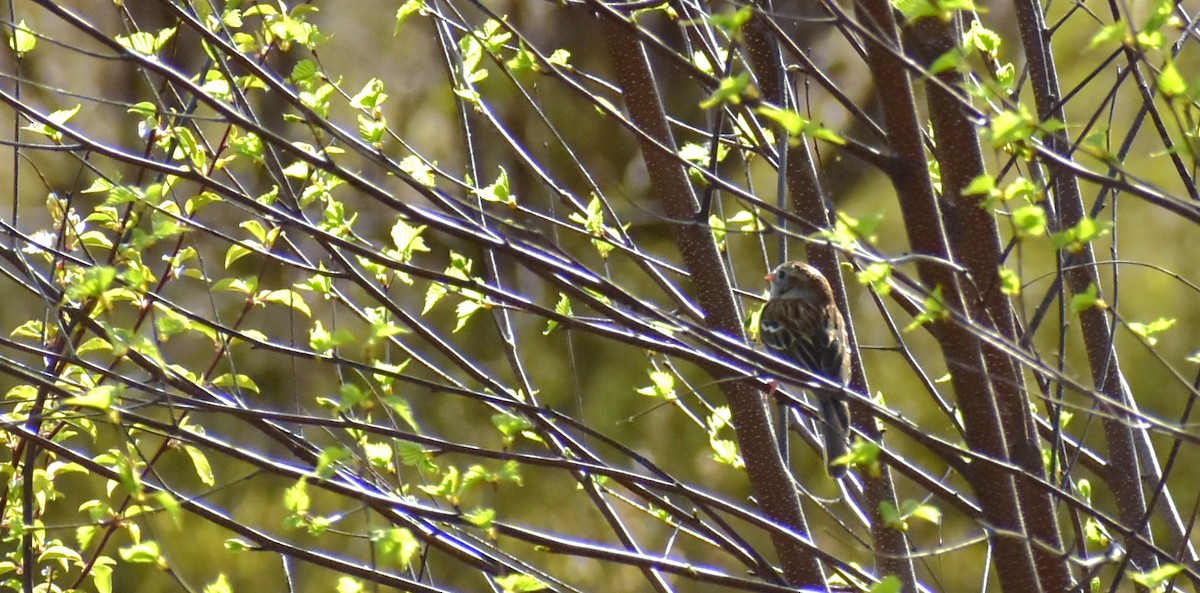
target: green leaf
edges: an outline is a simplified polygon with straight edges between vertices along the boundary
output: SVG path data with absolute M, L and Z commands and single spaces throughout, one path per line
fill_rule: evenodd
M 970 0 L 892 0 L 892 5 L 901 12 L 907 23 L 926 17 L 933 17 L 947 22 L 952 18 L 955 11 L 976 11 L 975 4 Z
M 943 321 L 950 318 L 949 311 L 946 309 L 943 294 L 943 287 L 939 284 L 923 302 L 923 309 L 903 331 L 907 332 L 923 325 Z
M 474 35 L 468 34 L 460 39 L 459 46 L 462 61 L 461 65 L 462 79 L 469 85 L 486 79 L 489 75 L 487 70 L 481 67 L 483 56 L 483 45 Z M 460 90 L 464 92 L 473 92 L 468 86 L 460 89 L 456 89 L 456 94 Z
M 377 78 L 371 78 L 358 93 L 351 98 L 350 103 L 352 107 L 372 111 L 376 110 L 387 100 L 388 96 L 384 91 L 384 86 L 382 81 Z
M 232 138 L 230 144 L 231 148 L 238 154 L 252 159 L 256 161 L 262 161 L 265 154 L 265 149 L 262 141 L 260 137 L 253 133 L 248 133 Z M 215 194 L 211 194 L 212 198 L 208 201 L 219 201 L 222 199 Z
M 469 299 L 461 302 L 457 305 L 455 310 L 456 324 L 453 333 L 456 333 L 461 330 L 475 313 L 482 309 L 486 309 L 486 303 L 477 300 Z
M 362 593 L 366 590 L 362 582 L 349 576 L 340 576 L 335 588 L 336 593 Z
M 395 466 L 393 462 L 393 451 L 391 445 L 385 442 L 373 442 L 367 441 L 362 443 L 363 453 L 372 467 L 391 474 L 395 472 Z
M 503 44 L 512 39 L 512 33 L 505 29 L 502 23 L 495 19 L 488 19 L 483 25 L 475 30 L 474 33 L 488 51 L 494 53 L 498 52 L 503 49 Z
M 394 35 L 398 35 L 401 25 L 413 14 L 426 15 L 428 11 L 425 0 L 406 0 L 402 6 L 397 10 L 396 19 L 394 30 Z
M 1187 94 L 1188 84 L 1176 67 L 1173 60 L 1168 60 L 1162 69 L 1157 81 L 1157 86 L 1160 92 L 1169 99 Z
M 1020 294 L 1022 286 L 1021 280 L 1017 273 L 1009 269 L 1001 267 L 999 270 L 1000 288 L 1001 292 L 1006 295 L 1015 296 Z
M 713 451 L 713 459 L 719 463 L 732 467 L 736 469 L 740 469 L 744 467 L 744 460 L 741 458 L 737 444 L 735 441 L 728 439 L 710 438 L 710 446 Z
M 884 213 L 877 213 L 857 219 L 842 211 L 838 211 L 835 226 L 835 235 L 842 235 L 844 239 L 851 241 L 851 245 L 856 244 L 860 239 L 874 245 L 878 240 L 876 232 L 884 217 Z
M 894 575 L 887 575 L 869 589 L 869 593 L 900 593 L 903 589 L 903 583 L 900 578 Z
M 385 404 L 416 432 L 420 435 L 421 431 L 415 417 L 411 405 L 408 401 L 397 396 L 387 396 L 382 399 Z
M 755 111 L 773 121 L 777 124 L 792 136 L 797 136 L 801 134 L 804 127 L 808 120 L 795 111 L 781 108 L 769 105 L 758 107 Z
M 66 566 L 73 564 L 82 564 L 83 560 L 79 553 L 69 547 L 62 545 L 48 545 L 41 553 L 38 557 L 38 562 L 57 561 L 61 562 Z
M 164 490 L 154 493 L 153 498 L 172 520 L 177 528 L 182 528 L 182 504 L 169 492 Z
M 1030 205 L 1013 209 L 1011 217 L 1014 225 L 1016 226 L 1019 236 L 1025 237 L 1042 235 L 1046 232 L 1048 225 L 1046 214 L 1042 207 L 1037 205 Z
M 719 68 L 728 60 L 728 50 L 721 48 L 716 48 L 715 56 L 718 63 L 715 65 L 709 60 L 707 52 L 697 50 L 692 53 L 692 63 L 701 71 L 711 76 L 716 76 Z
M 115 36 L 114 40 L 123 47 L 133 52 L 152 57 L 160 51 L 163 47 L 175 34 L 176 28 L 167 28 L 155 33 L 140 31 L 126 36 L 122 35 Z
M 16 26 L 9 40 L 9 46 L 16 54 L 19 59 L 36 47 L 38 39 L 31 31 L 28 27 L 25 20 L 21 20 Z
M 478 104 L 482 98 L 481 94 L 474 90 L 460 87 L 453 90 L 454 94 L 470 104 Z M 479 71 L 482 75 L 479 79 L 486 78 L 487 72 L 486 70 Z
M 464 519 L 475 527 L 482 529 L 490 529 L 495 519 L 496 513 L 495 509 L 489 509 L 479 508 L 464 514 Z
M 594 238 L 591 242 L 601 257 L 606 259 L 608 254 L 614 247 L 611 242 L 617 240 L 618 234 L 604 222 L 604 205 L 601 199 L 593 194 L 585 213 L 571 213 L 567 219 L 582 225 Z
M 515 73 L 537 71 L 539 64 L 534 53 L 521 43 L 514 56 L 505 62 L 506 67 L 511 71 Z
M 868 285 L 878 294 L 882 296 L 886 296 L 891 293 L 892 288 L 890 281 L 893 270 L 893 265 L 885 262 L 876 262 L 867 265 L 864 269 L 856 274 L 858 281 L 864 285 Z
M 1086 291 L 1072 295 L 1070 304 L 1071 310 L 1074 314 L 1079 314 L 1095 307 L 1105 308 L 1107 306 L 1105 302 L 1098 297 L 1098 288 L 1095 283 L 1091 283 Z
M 418 444 L 405 441 L 399 441 L 395 443 L 397 451 L 397 457 L 404 465 L 417 468 L 424 472 L 435 473 L 440 470 L 432 461 L 433 452 Z
M 752 20 L 753 12 L 752 7 L 747 5 L 740 8 L 736 11 L 731 13 L 721 13 L 709 15 L 707 18 L 708 22 L 732 37 L 740 35 L 741 29 Z
M 727 232 L 725 221 L 716 215 L 710 215 L 709 220 L 709 226 L 715 242 L 719 251 L 723 253 L 727 250 L 726 240 Z
M 206 485 L 211 487 L 215 485 L 215 475 L 204 451 L 192 445 L 184 445 L 184 450 L 193 464 L 197 477 Z
M 1090 504 L 1092 495 L 1092 488 L 1089 480 L 1085 478 L 1077 481 L 1075 486 L 1081 499 Z
M 1108 548 L 1113 541 L 1105 526 L 1090 516 L 1085 520 L 1084 529 L 1085 539 L 1094 546 L 1101 548 Z
M 571 68 L 570 61 L 572 55 L 569 50 L 562 48 L 557 48 L 546 58 L 548 63 L 564 68 Z
M 107 556 L 100 556 L 96 558 L 91 571 L 93 583 L 99 593 L 112 593 L 112 566 L 116 562 Z
M 588 232 L 594 236 L 602 236 L 604 233 L 604 219 L 603 204 L 598 196 L 593 195 L 584 213 L 572 213 L 568 216 L 569 220 L 573 221 L 582 225 Z
M 690 142 L 683 145 L 679 150 L 679 157 L 699 167 L 707 167 L 709 159 L 708 145 L 692 142 Z
M 939 509 L 931 505 L 923 504 L 913 500 L 906 500 L 902 502 L 901 508 L 905 515 L 913 518 L 917 518 L 935 524 L 940 524 L 942 515 Z
M 407 329 L 396 325 L 392 318 L 391 313 L 382 307 L 372 308 L 368 307 L 363 310 L 366 320 L 370 322 L 371 326 L 371 332 L 370 336 L 367 340 L 368 344 L 376 344 L 379 340 L 389 338 L 396 335 L 411 333 Z
M 260 221 L 251 219 L 240 223 L 239 226 L 249 232 L 260 243 L 264 245 L 269 246 L 275 242 L 272 236 L 278 237 L 278 233 L 277 229 L 273 229 L 269 233 Z
M 309 88 L 315 81 L 319 80 L 319 69 L 316 63 L 308 59 L 302 59 L 296 63 L 293 67 L 289 78 L 292 83 Z
M 328 478 L 332 476 L 337 466 L 343 461 L 352 457 L 351 452 L 344 447 L 338 446 L 331 446 L 322 448 L 312 474 L 322 478 Z
M 766 231 L 766 226 L 756 214 L 748 210 L 743 210 L 728 218 L 726 224 L 734 224 L 738 225 L 738 231 L 745 233 L 760 233 Z
M 102 385 L 89 389 L 84 395 L 66 399 L 63 403 L 64 405 L 86 407 L 106 411 L 110 409 L 120 396 L 123 391 L 123 387 L 116 385 Z
M 381 116 L 373 118 L 362 115 L 358 115 L 357 119 L 359 124 L 358 128 L 360 136 L 364 141 L 377 147 L 382 146 L 387 130 L 387 124 L 386 119 Z
M 674 387 L 675 383 L 674 375 L 669 372 L 656 370 L 652 369 L 649 373 L 652 383 L 650 386 L 639 388 L 635 390 L 636 393 L 647 396 L 672 400 L 677 398 Z
M 1166 582 L 1179 574 L 1184 569 L 1181 565 L 1170 563 L 1161 565 L 1157 568 L 1147 572 L 1135 572 L 1131 574 L 1131 578 L 1137 583 L 1153 590 L 1159 590 L 1168 583 Z
M 461 488 L 461 477 L 458 469 L 454 466 L 450 466 L 443 475 L 441 481 L 436 485 L 422 485 L 417 488 L 431 495 L 451 499 L 459 493 Z
M 1011 92 L 1012 87 L 1016 77 L 1016 67 L 1010 62 L 1001 65 L 995 70 L 994 75 L 1003 92 L 1007 93 Z
M 990 134 L 993 144 L 998 146 L 1010 143 L 1020 142 L 1029 139 L 1037 129 L 1036 121 L 1027 108 L 1022 105 L 1015 111 L 1009 110 L 999 113 L 991 119 Z
M 197 140 L 191 130 L 185 127 L 174 127 L 160 137 L 160 143 L 169 146 L 173 140 L 174 144 L 171 159 L 178 161 L 187 161 L 195 171 L 206 172 L 208 161 L 208 155 L 205 149 Z
M 983 26 L 981 22 L 977 19 L 972 19 L 970 28 L 963 34 L 962 45 L 976 50 L 993 59 L 997 57 L 1000 48 L 1002 44 L 1002 39 L 1000 35 L 993 31 Z
M 983 174 L 973 178 L 965 188 L 960 192 L 964 195 L 978 195 L 987 196 L 996 191 L 996 178 L 987 174 Z
M 879 504 L 880 518 L 885 526 L 902 531 L 907 531 L 908 526 L 903 520 L 899 511 L 890 501 L 881 501 Z
M 421 313 L 424 315 L 430 311 L 448 292 L 447 286 L 439 282 L 432 282 L 426 292 L 423 308 Z
M 436 183 L 435 171 L 419 157 L 415 155 L 410 155 L 401 160 L 398 167 L 404 172 L 411 176 L 418 183 L 427 187 L 434 187 Z
M 494 578 L 495 583 L 500 586 L 503 593 L 523 593 L 544 590 L 548 588 L 547 585 L 535 577 L 530 575 L 515 573 L 508 575 Z
M 285 490 L 284 505 L 286 509 L 295 514 L 306 513 L 310 507 L 311 501 L 307 492 L 307 481 L 301 478 L 297 483 Z
M 965 63 L 966 57 L 962 49 L 958 48 L 952 48 L 935 59 L 928 68 L 930 73 L 935 74 L 956 70 Z
M 713 413 L 706 417 L 706 423 L 708 432 L 710 436 L 715 435 L 724 428 L 732 426 L 732 414 L 731 409 L 727 406 L 719 406 L 713 409 Z
M 852 467 L 865 468 L 873 477 L 881 475 L 882 467 L 881 463 L 882 451 L 878 444 L 868 440 L 856 439 L 847 454 L 833 461 L 838 464 L 842 464 Z M 882 394 L 878 394 L 875 400 L 882 400 Z
M 760 333 L 761 317 L 763 307 L 759 306 L 750 311 L 743 321 L 743 327 L 747 330 L 748 336 L 752 342 L 760 342 Z
M 409 567 L 412 561 L 421 550 L 423 543 L 407 528 L 394 528 L 385 530 L 378 530 L 372 533 L 371 538 L 375 542 L 380 557 L 391 561 L 396 565 L 403 568 Z
M 1072 253 L 1079 253 L 1092 241 L 1109 233 L 1112 224 L 1107 221 L 1100 221 L 1084 216 L 1076 225 L 1060 232 L 1053 233 L 1051 239 L 1053 246 L 1057 249 L 1065 248 Z
M 520 464 L 515 460 L 506 460 L 500 470 L 495 473 L 495 483 L 508 482 L 520 486 L 524 485 L 523 479 L 520 472 L 521 468 Z M 528 434 L 527 430 L 524 434 Z
M 244 389 L 256 393 L 260 393 L 260 389 L 250 376 L 242 374 L 233 375 L 235 374 L 226 373 L 216 378 L 212 381 L 212 385 L 228 390 L 239 390 Z
M 496 414 L 491 417 L 491 421 L 496 428 L 504 435 L 506 443 L 510 445 L 514 441 L 516 436 L 525 436 L 539 442 L 542 440 L 533 431 L 534 426 L 528 419 L 508 413 Z
M 757 108 L 756 112 L 774 121 L 782 127 L 793 140 L 789 142 L 794 146 L 799 144 L 798 138 L 804 136 L 811 137 L 837 145 L 847 144 L 845 138 L 821 124 L 810 120 L 792 110 L 788 110 L 768 105 Z
M 1128 326 L 1131 331 L 1143 339 L 1147 345 L 1152 347 L 1157 344 L 1157 339 L 1156 334 L 1160 333 L 1169 329 L 1176 324 L 1177 320 L 1160 317 L 1154 321 L 1149 323 L 1129 322 Z
M 1001 191 L 1000 199 L 1004 201 L 1011 201 L 1019 198 L 1024 199 L 1031 203 L 1039 202 L 1045 198 L 1044 193 L 1033 181 L 1023 177 L 1017 177 Z
M 224 541 L 223 545 L 226 550 L 237 552 L 240 551 L 251 551 L 257 549 L 258 547 L 248 541 L 238 538 L 229 538 Z
M 472 265 L 472 261 L 459 253 L 450 251 L 450 265 L 442 272 L 447 276 L 465 281 L 469 279 Z M 422 315 L 426 314 L 442 297 L 451 292 L 458 292 L 462 290 L 440 282 L 433 282 L 427 290 Z
M 133 564 L 158 563 L 161 559 L 161 554 L 159 546 L 155 541 L 149 541 L 120 548 L 118 551 L 120 557 L 127 562 Z
M 303 314 L 307 317 L 311 317 L 311 311 L 303 297 L 296 291 L 289 289 L 279 289 L 260 294 L 256 299 L 262 302 L 280 304 L 291 308 Z
M 213 284 L 212 290 L 217 291 L 230 291 L 249 295 L 253 293 L 257 286 L 257 278 L 252 276 L 244 279 L 240 278 L 222 278 Z
M 1153 8 L 1142 27 L 1143 30 L 1155 31 L 1166 25 L 1173 19 L 1174 15 L 1175 3 L 1171 0 L 1154 0 Z
M 1096 33 L 1092 37 L 1088 45 L 1088 50 L 1094 49 L 1102 45 L 1106 45 L 1114 41 L 1123 44 L 1127 43 L 1132 44 L 1130 37 L 1130 30 L 1128 24 L 1123 20 L 1118 20 L 1117 22 L 1104 26 Z
M 117 206 L 146 200 L 146 192 L 139 187 L 118 185 L 109 188 L 104 204 L 106 206 Z
M 568 317 L 573 316 L 572 306 L 568 296 L 563 293 L 559 293 L 559 299 L 554 307 L 554 311 L 559 314 Z M 551 319 L 547 321 L 547 325 L 541 334 L 547 335 L 554 331 L 559 325 L 559 321 Z
M 333 350 L 342 345 L 355 341 L 355 336 L 347 330 L 343 329 L 339 329 L 334 332 L 327 331 L 320 320 L 315 320 L 314 324 L 309 333 L 309 343 L 311 348 L 315 351 L 322 354 L 331 354 Z
M 213 582 L 205 586 L 202 593 L 233 593 L 233 589 L 229 583 L 227 578 L 224 573 L 219 573 L 217 579 Z
M 750 72 L 743 72 L 738 75 L 722 78 L 719 83 L 717 88 L 705 99 L 698 105 L 703 109 L 707 110 L 727 103 L 733 105 L 741 104 L 743 97 L 750 98 L 757 98 L 757 91 L 751 86 Z
M 38 340 L 42 339 L 45 327 L 43 323 L 39 320 L 28 320 L 15 328 L 9 333 L 13 337 L 23 337 Z
M 508 176 L 506 171 L 503 167 L 499 167 L 499 174 L 495 181 L 489 186 L 474 190 L 475 195 L 487 202 L 500 203 L 505 204 L 514 209 L 518 206 L 516 196 L 511 193 Z
M 314 275 L 302 282 L 294 284 L 295 287 L 301 290 L 314 292 L 322 296 L 323 298 L 328 299 L 332 297 L 333 287 L 333 278 L 327 274 L 321 274 L 319 273 Z M 323 263 L 318 268 L 322 270 L 326 269 Z
M 227 270 L 238 260 L 247 255 L 253 253 L 253 250 L 240 244 L 236 243 L 230 246 L 227 251 L 225 256 L 224 265 Z
M 55 111 L 46 116 L 50 123 L 43 123 L 37 122 L 33 123 L 21 128 L 47 137 L 57 142 L 62 142 L 63 135 L 60 129 L 81 110 L 81 105 L 78 104 L 71 109 Z

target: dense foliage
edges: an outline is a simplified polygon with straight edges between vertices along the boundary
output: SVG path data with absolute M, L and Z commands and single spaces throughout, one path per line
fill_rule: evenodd
M 694 2 L 496 1 L 9 0 L 0 99 L 9 126 L 2 177 L 11 205 L 0 218 L 2 428 L 0 584 L 17 591 L 364 591 L 747 591 L 1196 590 L 1200 579 L 1193 527 L 1200 504 L 1192 411 L 1199 379 L 1200 274 L 1196 175 L 1200 102 L 1196 8 L 1161 0 L 1138 3 L 1017 1 L 983 8 L 968 0 Z M 767 272 L 786 259 L 807 259 L 830 280 L 854 345 L 851 383 L 842 387 L 762 351 L 757 334 Z M 844 481 L 827 477 L 817 445 L 812 393 L 849 401 L 855 435 Z

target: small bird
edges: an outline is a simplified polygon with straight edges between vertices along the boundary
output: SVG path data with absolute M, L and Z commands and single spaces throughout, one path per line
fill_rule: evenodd
M 849 382 L 850 360 L 845 322 L 835 303 L 829 283 L 817 269 L 803 262 L 791 261 L 782 264 L 764 278 L 770 283 L 770 294 L 760 316 L 760 338 L 769 350 L 809 371 L 844 387 Z M 827 389 L 816 391 L 820 415 L 820 430 L 824 443 L 826 468 L 830 476 L 838 480 L 847 473 L 848 466 L 832 462 L 848 452 L 849 416 L 846 401 L 832 397 Z

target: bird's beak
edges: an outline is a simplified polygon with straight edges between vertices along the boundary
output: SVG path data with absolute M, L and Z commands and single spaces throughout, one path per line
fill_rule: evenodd
M 764 276 L 764 280 L 768 282 L 773 282 L 775 278 L 775 274 L 772 272 Z

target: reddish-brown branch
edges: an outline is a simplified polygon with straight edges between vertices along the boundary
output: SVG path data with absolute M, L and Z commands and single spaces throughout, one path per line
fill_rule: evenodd
M 648 60 L 639 39 L 615 15 L 607 14 L 601 20 L 608 43 L 612 66 L 623 92 L 624 102 L 631 118 L 652 142 L 639 139 L 653 194 L 668 219 L 676 221 L 694 220 L 698 211 L 698 202 L 684 169 L 673 152 L 675 145 Z M 799 533 L 808 531 L 791 478 L 778 453 L 764 401 L 753 382 L 744 378 L 736 379 L 721 371 L 714 371 L 714 376 L 726 394 L 753 492 L 758 502 L 769 516 Z M 711 329 L 733 336 L 743 335 L 727 275 L 711 233 L 704 226 L 675 223 L 672 227 L 673 237 L 692 280 L 696 297 L 706 315 L 705 322 Z M 825 587 L 824 577 L 818 561 L 797 539 L 771 534 L 788 582 L 796 586 Z

